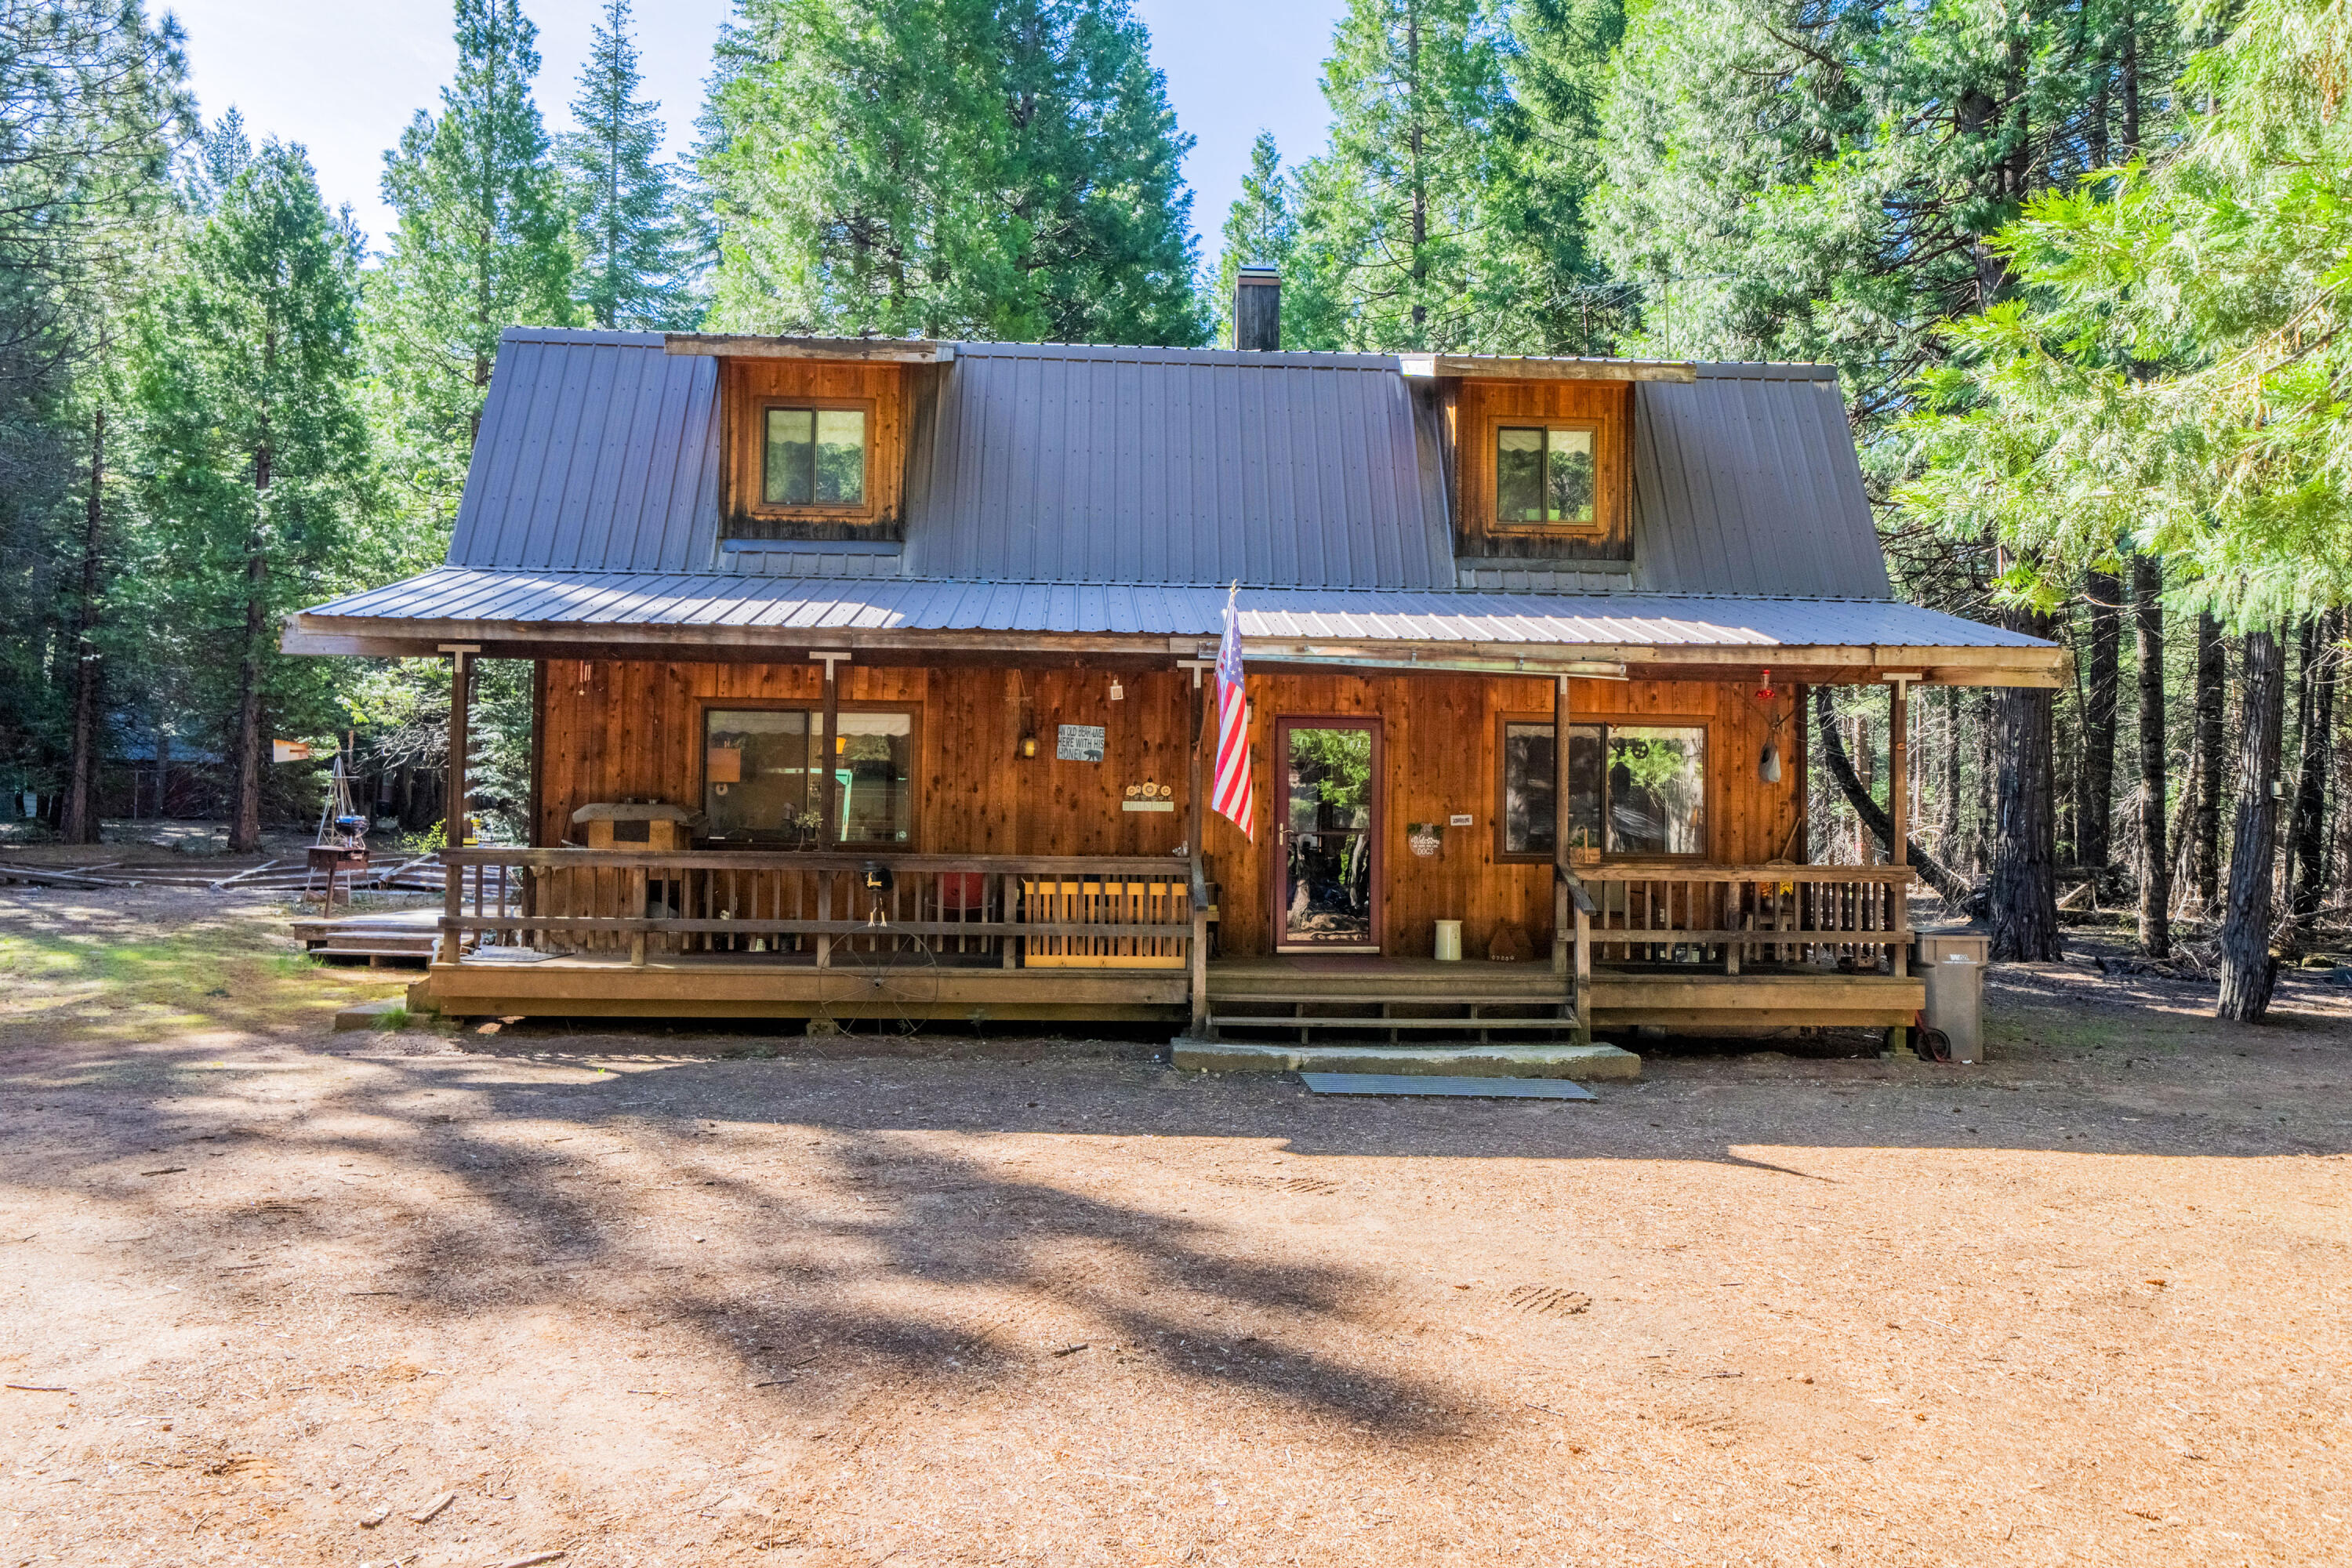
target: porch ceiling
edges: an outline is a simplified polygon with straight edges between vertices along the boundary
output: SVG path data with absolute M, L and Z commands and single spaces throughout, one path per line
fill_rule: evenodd
M 289 617 L 282 643 L 289 653 L 430 656 L 446 643 L 478 644 L 486 655 L 737 658 L 788 656 L 811 647 L 843 647 L 892 663 L 953 656 L 1202 657 L 1219 634 L 1225 595 L 1217 589 L 908 579 L 778 579 L 706 574 L 562 573 L 443 567 L 383 588 L 345 596 Z M 1881 671 L 1910 671 L 1948 683 L 2051 685 L 2063 676 L 2066 653 L 2056 645 L 1919 606 L 1882 600 L 1648 595 L 1569 595 L 1249 588 L 1238 599 L 1246 657 L 1254 663 L 1597 673 L 1594 665 L 1683 674 L 1708 667 L 1771 667 L 1825 679 L 1874 679 Z

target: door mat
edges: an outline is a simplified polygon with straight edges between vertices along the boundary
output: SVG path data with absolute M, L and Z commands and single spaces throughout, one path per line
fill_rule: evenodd
M 1592 1100 L 1597 1097 L 1578 1083 L 1569 1079 L 1342 1073 L 1305 1071 L 1298 1075 L 1309 1089 L 1318 1094 L 1390 1096 L 1417 1096 L 1575 1100 Z

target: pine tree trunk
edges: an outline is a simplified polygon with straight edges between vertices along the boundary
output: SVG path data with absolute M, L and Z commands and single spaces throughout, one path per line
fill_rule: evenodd
M 270 457 L 265 447 L 255 458 L 256 519 L 248 539 L 245 634 L 239 668 L 239 694 L 236 752 L 236 769 L 228 848 L 235 853 L 256 853 L 261 847 L 261 793 L 269 742 L 263 726 L 264 659 L 268 631 L 268 564 L 262 511 L 270 480 Z
M 2136 659 L 2137 677 L 2140 859 L 2143 867 L 2139 892 L 2138 937 L 2143 952 L 2154 958 L 2168 958 L 2171 869 L 2167 840 L 2167 751 L 2161 565 L 2154 555 L 2140 552 L 2132 559 Z
M 1941 841 L 1938 847 L 1948 866 L 1958 867 L 1962 842 L 1960 807 L 1962 779 L 1961 754 L 1961 722 L 1962 692 L 1957 686 L 1945 688 L 1942 700 L 1945 727 L 1943 797 L 1941 801 Z
M 1853 865 L 1869 865 L 1876 863 L 1864 805 L 1875 809 L 1874 790 L 1876 764 L 1866 715 L 1857 712 L 1853 716 L 1852 770 L 1859 783 L 1847 797 L 1855 809 Z M 1835 766 L 1835 754 L 1832 751 L 1831 765 Z
M 88 497 L 73 646 L 76 663 L 67 792 L 60 813 L 60 836 L 70 844 L 98 844 L 102 839 L 98 773 L 102 735 L 102 666 L 96 640 L 101 574 L 105 415 L 102 407 L 92 414 Z
M 2335 611 L 2304 623 L 2298 694 L 2300 756 L 2291 837 L 2291 863 L 2295 870 L 2290 885 L 2291 908 L 2300 926 L 2316 915 L 2321 905 L 2326 874 L 2326 796 L 2335 721 L 2333 695 L 2336 643 L 2340 639 L 2341 612 Z
M 2273 632 L 2251 632 L 2244 639 L 2242 684 L 2244 719 L 2240 740 L 2238 799 L 2229 878 L 2228 904 L 2221 930 L 2221 981 L 2217 1016 L 2244 1022 L 2260 1021 L 2268 1008 L 2277 968 L 2270 951 L 2278 803 L 2272 793 L 2279 769 L 2283 722 L 2284 675 L 2282 648 Z
M 2220 623 L 2210 613 L 2200 613 L 2197 626 L 2194 742 L 2197 755 L 2197 801 L 2195 828 L 2194 883 L 2202 909 L 2210 913 L 2219 896 L 2221 796 L 2224 761 L 2226 655 Z
M 2003 688 L 1995 695 L 1996 750 L 2004 762 L 1999 779 L 1998 820 L 1990 887 L 1990 957 L 1997 961 L 2055 961 L 2063 955 L 2056 908 L 2056 860 L 2053 785 L 2053 694 L 2046 689 Z M 2028 611 L 2014 611 L 2004 617 L 2012 630 L 2047 638 L 2054 630 L 2049 617 Z
M 1989 880 L 1993 858 L 1995 769 L 1994 765 L 1995 696 L 1991 688 L 1979 691 L 1976 701 L 1977 718 L 1977 786 L 1972 850 L 1974 875 Z
M 2331 884 L 2335 899 L 2341 904 L 2352 891 L 2352 744 L 2347 744 L 2340 732 L 2331 739 L 2336 774 L 2332 868 Z
M 1877 803 L 1848 754 L 1839 729 L 1828 686 L 1814 687 L 1815 712 L 1828 773 L 1855 813 L 1858 831 L 1865 846 L 1873 840 L 1886 847 L 1886 858 L 1892 859 L 1892 820 Z M 1906 839 L 1908 861 L 1950 908 L 1960 909 L 1971 900 L 1974 891 L 1913 837 Z M 1857 856 L 1857 863 L 1868 863 L 1867 852 Z M 1857 738 L 1867 732 L 1857 730 Z
M 2120 584 L 2116 574 L 2096 571 L 2085 573 L 2084 589 L 2088 605 L 2089 633 L 2088 684 L 2083 718 L 2083 751 L 2076 773 L 2075 863 L 2095 873 L 2107 868 L 2112 857 L 2112 825 L 2116 721 L 2119 708 Z

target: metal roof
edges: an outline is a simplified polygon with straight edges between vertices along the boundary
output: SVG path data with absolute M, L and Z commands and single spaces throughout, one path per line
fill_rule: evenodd
M 975 631 L 1214 638 L 1222 630 L 1223 589 L 1169 585 L 919 580 L 762 579 L 727 574 L 484 571 L 445 567 L 389 586 L 344 596 L 296 617 L 298 630 L 355 631 L 352 622 L 458 622 L 525 638 L 536 628 L 573 630 L 618 626 L 729 628 L 773 632 L 779 647 L 804 646 L 809 636 L 839 631 Z M 1368 641 L 1724 647 L 1973 647 L 2050 650 L 2050 643 L 1918 606 L 1880 600 L 1642 595 L 1512 595 L 1482 593 L 1243 588 L 1238 603 L 1246 639 L 1331 638 Z
M 720 445 L 717 359 L 666 354 L 663 334 L 509 329 L 503 336 L 447 557 L 452 565 L 535 570 L 706 570 L 715 564 Z
M 541 572 L 708 572 L 793 577 L 936 578 L 1205 586 L 1228 583 L 1339 589 L 1713 593 L 1888 597 L 1888 584 L 1831 368 L 1781 365 L 1698 365 L 1694 383 L 1637 382 L 1633 459 L 1635 570 L 1612 576 L 1562 563 L 1459 563 L 1449 521 L 1435 384 L 1402 375 L 1397 355 L 960 343 L 944 363 L 915 373 L 903 546 L 724 542 L 720 537 L 718 359 L 666 352 L 663 334 L 514 329 L 503 340 L 447 561 L 454 566 Z
M 1824 367 L 1705 365 L 1694 384 L 1643 383 L 1636 388 L 1633 453 L 1633 591 L 1723 594 L 1759 593 L 1864 598 L 1891 598 L 1891 588 L 1833 369 Z
M 910 576 L 1137 584 L 1276 584 L 1315 587 L 1423 588 L 1451 586 L 1454 566 L 1433 399 L 1416 396 L 1391 357 L 977 344 L 961 348 L 928 405 L 917 404 L 908 477 L 905 569 Z

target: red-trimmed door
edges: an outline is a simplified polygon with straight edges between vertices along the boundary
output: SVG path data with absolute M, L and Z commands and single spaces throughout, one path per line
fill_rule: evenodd
M 1277 952 L 1380 952 L 1381 737 L 1378 719 L 1278 718 L 1276 724 L 1276 933 Z

